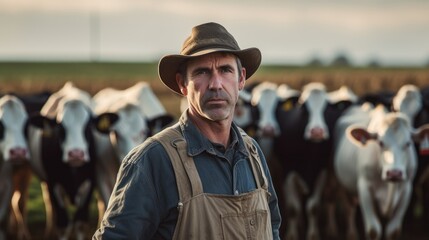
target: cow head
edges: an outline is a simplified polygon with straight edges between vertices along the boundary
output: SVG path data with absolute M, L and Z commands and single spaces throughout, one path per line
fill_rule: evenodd
M 277 105 L 278 107 L 279 98 L 277 94 L 277 85 L 273 83 L 267 82 L 263 82 L 255 87 L 252 91 L 251 105 L 257 107 L 259 114 L 259 119 L 257 123 L 257 128 L 256 137 L 272 137 L 280 135 L 280 128 L 277 121 L 275 115 Z
M 0 100 L 0 142 L 1 158 L 5 161 L 9 161 L 13 163 L 20 163 L 29 159 L 29 153 L 26 138 L 26 129 L 28 116 L 24 106 L 22 102 L 17 98 L 13 96 L 9 95 L 4 95 Z
M 146 118 L 142 113 L 138 105 L 130 104 L 128 103 L 119 108 L 113 114 L 118 117 L 112 121 L 112 117 L 110 115 L 106 115 L 106 113 L 100 115 L 98 118 L 99 125 L 104 125 L 103 129 L 107 130 L 109 133 L 111 143 L 116 153 L 118 159 L 123 159 L 128 152 L 141 143 L 149 136 L 150 129 L 149 129 Z M 100 132 L 101 129 L 98 126 L 97 128 Z
M 95 126 L 99 126 L 104 125 L 98 121 L 109 118 L 112 123 L 117 119 L 117 116 L 110 114 L 101 115 L 96 118 L 92 117 L 92 112 L 88 105 L 77 99 L 67 100 L 69 99 L 63 99 L 58 106 L 57 113 L 55 118 L 39 115 L 35 115 L 30 118 L 30 124 L 42 130 L 44 138 L 49 139 L 53 146 L 46 146 L 52 149 L 53 152 L 58 151 L 63 162 L 68 164 L 73 167 L 78 167 L 90 161 L 90 145 L 92 145 L 93 137 L 92 132 Z
M 412 174 L 408 170 L 411 166 L 416 166 L 416 153 L 413 145 L 413 141 L 421 141 L 423 136 L 429 133 L 429 125 L 423 126 L 416 130 L 413 130 L 410 125 L 408 118 L 402 113 L 386 113 L 383 118 L 376 121 L 379 123 L 370 130 L 366 128 L 355 126 L 351 126 L 347 128 L 347 136 L 355 144 L 361 147 L 373 147 L 375 150 L 371 153 L 376 153 L 373 157 L 379 162 L 381 169 L 381 179 L 389 181 L 402 181 L 408 178 L 408 174 Z M 376 144 L 368 144 L 371 142 Z M 369 158 L 372 156 L 365 156 Z
M 321 83 L 313 82 L 315 83 L 310 83 L 304 86 L 303 90 L 298 102 L 305 107 L 308 113 L 308 122 L 305 128 L 304 135 L 304 139 L 310 140 L 315 142 L 319 142 L 325 140 L 329 138 L 329 130 L 324 118 L 324 112 L 328 104 L 328 95 L 325 86 Z

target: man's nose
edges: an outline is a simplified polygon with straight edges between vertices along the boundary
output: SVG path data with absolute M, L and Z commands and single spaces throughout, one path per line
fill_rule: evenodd
M 210 89 L 217 90 L 222 88 L 222 77 L 219 73 L 215 71 L 212 75 L 210 79 L 209 86 Z

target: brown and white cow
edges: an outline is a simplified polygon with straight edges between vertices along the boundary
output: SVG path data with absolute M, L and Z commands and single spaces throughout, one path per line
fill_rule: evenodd
M 27 225 L 27 208 L 28 192 L 31 176 L 31 171 L 29 163 L 29 153 L 28 146 L 25 134 L 28 115 L 22 102 L 17 97 L 10 95 L 5 95 L 0 100 L 0 239 L 7 239 L 6 236 L 16 239 L 30 239 L 30 234 Z
M 401 233 L 403 218 L 409 203 L 412 191 L 412 183 L 417 167 L 417 155 L 412 140 L 421 141 L 423 135 L 429 133 L 429 126 L 426 125 L 416 130 L 412 128 L 408 118 L 402 113 L 393 112 L 388 113 L 384 107 L 380 105 L 374 109 L 355 106 L 350 109 L 338 120 L 335 130 L 335 154 L 334 163 L 336 176 L 345 190 L 346 239 L 358 239 L 355 218 L 357 204 L 360 204 L 367 239 L 379 239 L 384 236 L 388 239 L 398 239 Z

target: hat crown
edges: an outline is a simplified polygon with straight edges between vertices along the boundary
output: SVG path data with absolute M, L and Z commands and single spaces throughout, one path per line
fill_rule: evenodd
M 217 49 L 236 50 L 240 50 L 238 44 L 234 38 L 222 25 L 216 23 L 210 22 L 212 23 L 207 23 L 196 26 L 192 29 L 191 35 L 186 39 L 182 47 L 181 54 L 184 55 L 192 55 L 198 52 L 203 51 L 209 49 Z

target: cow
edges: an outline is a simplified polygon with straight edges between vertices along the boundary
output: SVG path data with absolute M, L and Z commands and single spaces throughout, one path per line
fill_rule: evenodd
M 275 157 L 272 150 L 274 138 L 280 135 L 280 131 L 276 117 L 276 109 L 284 103 L 284 101 L 292 102 L 291 99 L 297 99 L 300 93 L 285 84 L 278 85 L 271 82 L 256 82 L 245 86 L 247 87 L 239 92 L 239 98 L 236 105 L 233 119 L 234 123 L 245 131 L 257 141 L 261 148 L 267 160 L 273 180 L 274 187 L 280 186 L 283 180 L 282 173 L 282 169 Z M 280 211 L 284 216 L 283 195 L 278 193 Z M 284 232 L 286 224 L 282 224 L 279 232 Z
M 74 232 L 76 239 L 83 239 L 88 228 L 89 212 L 89 204 L 91 200 L 94 187 L 95 169 L 95 157 L 93 133 L 100 124 L 100 119 L 108 119 L 113 122 L 117 117 L 112 114 L 105 114 L 95 117 L 91 108 L 92 104 L 92 98 L 88 93 L 78 88 L 68 81 L 61 89 L 50 96 L 38 115 L 31 116 L 29 120 L 29 143 L 32 168 L 41 181 L 42 192 L 46 210 L 46 239 L 54 238 L 69 239 Z M 74 205 L 76 210 L 70 222 L 66 202 Z M 108 129 L 100 128 L 100 131 L 108 132 Z
M 429 123 L 429 88 L 419 89 L 416 85 L 406 84 L 400 88 L 392 99 L 392 111 L 402 112 L 408 117 L 413 127 L 419 127 Z M 429 136 L 428 134 L 420 144 L 415 144 L 418 155 L 418 167 L 414 183 L 414 190 L 412 200 L 406 216 L 409 220 L 410 224 L 416 224 L 415 220 L 424 220 L 420 222 L 425 222 L 429 221 L 429 213 L 428 209 L 429 199 L 429 189 L 425 189 L 424 186 L 428 181 L 424 172 L 429 170 Z
M 291 88 L 285 84 L 278 85 L 271 82 L 263 82 L 261 83 L 255 83 L 247 87 L 239 93 L 239 99 L 236 106 L 234 116 L 234 122 L 240 127 L 257 140 L 267 159 L 271 159 L 272 151 L 273 139 L 280 135 L 280 128 L 276 116 L 276 109 L 280 106 L 288 105 L 291 106 L 298 98 L 300 92 Z M 284 101 L 288 101 L 286 105 Z
M 344 205 L 346 220 L 346 239 L 358 239 L 358 233 L 355 221 L 356 208 L 359 203 L 363 219 L 365 234 L 367 239 L 379 239 L 383 236 L 387 239 L 399 239 L 401 232 L 403 218 L 411 197 L 412 189 L 412 183 L 417 167 L 417 155 L 412 140 L 420 142 L 425 134 L 429 132 L 429 124 L 416 130 L 412 128 L 408 118 L 405 114 L 398 112 L 389 112 L 382 104 L 374 108 L 368 104 L 349 108 L 338 121 L 335 127 L 335 133 L 334 140 L 335 144 L 334 165 L 335 173 L 344 193 Z
M 149 85 L 145 82 L 138 82 L 132 86 L 123 90 L 111 88 L 106 88 L 101 90 L 93 96 L 93 107 L 95 114 L 112 113 L 118 116 L 117 122 L 109 122 L 110 134 L 95 133 L 96 154 L 98 160 L 96 166 L 96 178 L 99 197 L 98 206 L 101 219 L 113 189 L 120 163 L 125 156 L 135 147 L 140 144 L 148 137 L 159 131 L 169 124 L 173 121 L 173 117 L 167 113 L 159 100 L 155 95 Z
M 174 121 L 174 117 L 166 111 L 166 110 L 159 99 L 155 94 L 152 89 L 148 83 L 143 81 L 140 81 L 132 86 L 122 91 L 124 92 L 130 100 L 131 99 L 137 103 L 147 120 L 150 130 L 149 135 L 153 135 L 172 123 Z M 121 94 L 122 95 L 119 90 L 108 88 L 97 93 L 98 96 L 105 95 L 106 97 L 107 93 L 101 93 L 105 91 L 112 93 L 119 91 L 119 98 Z
M 408 118 L 413 127 L 419 127 L 425 124 L 429 123 L 429 97 L 429 88 L 420 89 L 416 86 L 411 84 L 406 84 L 401 86 L 396 93 L 392 91 L 383 91 L 376 93 L 367 94 L 361 97 L 361 101 L 367 101 L 375 105 L 381 104 L 391 111 L 404 113 Z M 415 145 L 418 155 L 418 166 L 416 176 L 414 179 L 413 195 L 406 216 L 408 225 L 416 225 L 420 222 L 425 222 L 429 221 L 429 212 L 427 208 L 429 201 L 429 190 L 425 190 L 424 185 L 426 181 L 424 172 L 428 168 L 429 156 L 429 145 L 424 145 L 425 144 L 429 144 L 429 135 L 422 143 L 423 145 L 416 143 Z M 424 221 L 418 221 L 419 219 Z
M 6 239 L 6 233 L 9 238 L 20 239 L 30 239 L 30 233 L 27 224 L 27 207 L 28 191 L 31 178 L 31 169 L 29 163 L 30 158 L 26 136 L 26 129 L 28 117 L 24 104 L 17 97 L 7 94 L 0 98 L 0 193 L 0 239 Z
M 331 178 L 333 146 L 332 136 L 334 127 L 337 120 L 346 109 L 357 101 L 356 95 L 348 88 L 344 86 L 335 91 L 328 93 L 323 83 L 313 82 L 304 86 L 298 100 L 286 101 L 276 110 L 276 117 L 279 124 L 281 134 L 274 139 L 273 151 L 276 158 L 280 163 L 283 176 L 282 185 L 276 188 L 279 193 L 284 195 L 285 203 L 285 209 L 284 222 L 287 227 L 285 234 L 285 239 L 303 239 L 303 226 L 307 226 L 305 233 L 307 239 L 318 239 L 322 233 L 319 229 L 319 220 L 323 202 L 334 201 L 330 199 L 325 199 L 326 196 L 333 196 L 325 192 L 336 182 Z M 331 203 L 326 223 L 326 235 L 336 235 L 336 226 Z

